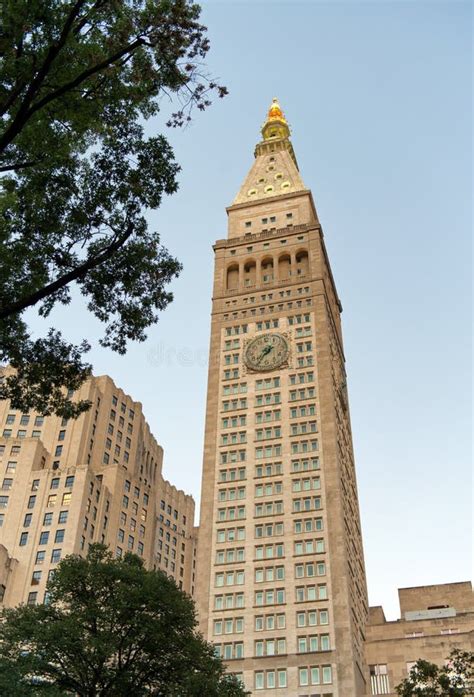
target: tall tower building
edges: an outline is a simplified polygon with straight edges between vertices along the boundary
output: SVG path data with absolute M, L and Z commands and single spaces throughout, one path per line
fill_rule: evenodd
M 261 695 L 359 697 L 366 691 L 363 645 L 368 606 L 341 326 L 341 307 L 311 192 L 304 186 L 290 139 L 289 127 L 278 102 L 274 100 L 262 129 L 262 139 L 255 148 L 255 161 L 228 212 L 228 237 L 216 242 L 206 423 L 196 591 L 201 628 L 233 672 L 240 675 L 248 690 Z

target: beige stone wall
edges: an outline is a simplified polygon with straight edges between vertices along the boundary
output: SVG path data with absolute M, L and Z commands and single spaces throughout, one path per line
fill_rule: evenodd
M 83 554 L 92 542 L 106 543 L 117 557 L 131 551 L 142 557 L 148 568 L 163 568 L 189 594 L 193 589 L 194 503 L 192 498 L 177 490 L 162 477 L 163 451 L 154 438 L 144 417 L 141 406 L 117 387 L 108 376 L 89 379 L 81 388 L 76 397 L 92 401 L 92 408 L 76 420 L 65 421 L 53 416 L 44 418 L 34 413 L 23 415 L 12 409 L 7 401 L 0 404 L 0 543 L 15 562 L 14 573 L 9 575 L 3 602 L 7 606 L 14 606 L 22 602 L 39 602 L 44 600 L 48 577 L 60 558 L 72 553 Z M 168 564 L 158 562 L 158 546 L 163 525 L 170 536 Z M 165 500 L 165 514 L 171 504 L 171 516 L 162 519 L 161 500 Z
M 401 620 L 387 622 L 381 607 L 371 608 L 365 647 L 367 663 L 371 669 L 372 675 L 370 679 L 371 695 L 396 695 L 395 688 L 408 674 L 411 664 L 420 658 L 437 664 L 442 665 L 453 648 L 474 651 L 474 604 L 471 582 L 427 586 L 399 589 Z
M 218 648 L 231 669 L 243 678 L 247 688 L 263 695 L 326 695 L 356 697 L 366 694 L 363 642 L 368 611 L 361 534 L 345 375 L 339 303 L 311 193 L 304 188 L 291 156 L 275 156 L 270 146 L 258 149 L 256 161 L 233 206 L 228 209 L 229 221 L 228 239 L 215 242 L 215 264 L 198 557 L 197 596 L 201 630 Z M 291 346 L 288 364 L 266 373 L 249 371 L 244 362 L 245 347 L 255 337 L 267 333 L 283 333 Z M 290 186 L 287 192 L 265 197 L 266 176 L 276 178 L 280 166 Z M 258 414 L 277 410 L 277 419 L 261 425 Z M 278 434 L 260 441 L 261 428 L 279 428 Z M 260 389 L 259 380 L 278 378 L 278 386 Z M 259 404 L 261 395 L 278 395 L 278 403 Z M 258 446 L 275 448 L 273 457 L 259 456 Z M 267 556 L 269 546 L 281 545 L 278 558 Z M 311 510 L 297 512 L 297 505 L 306 506 L 304 499 L 311 499 Z M 270 600 L 274 601 L 260 606 L 260 591 Z M 305 668 L 314 681 L 305 685 Z M 259 526 L 273 534 L 260 537 Z M 320 576 L 307 575 L 320 568 Z M 266 475 L 269 462 L 275 469 Z M 260 656 L 262 650 L 277 654 Z M 252 193 L 253 178 L 257 194 Z

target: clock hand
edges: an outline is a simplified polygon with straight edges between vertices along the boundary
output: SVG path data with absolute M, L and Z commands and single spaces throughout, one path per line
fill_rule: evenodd
M 263 358 L 275 347 L 272 346 L 266 346 L 263 350 L 258 360 L 257 359 L 257 363 L 260 363 Z

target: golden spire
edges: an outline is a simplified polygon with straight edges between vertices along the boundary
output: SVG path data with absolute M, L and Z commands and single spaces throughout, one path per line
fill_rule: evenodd
M 273 98 L 272 103 L 268 111 L 267 118 L 262 128 L 262 136 L 265 141 L 284 138 L 288 138 L 290 134 L 289 127 L 277 98 Z
M 267 120 L 275 120 L 275 119 L 286 122 L 286 120 L 283 113 L 277 98 L 276 97 L 272 99 L 272 104 L 269 108 Z

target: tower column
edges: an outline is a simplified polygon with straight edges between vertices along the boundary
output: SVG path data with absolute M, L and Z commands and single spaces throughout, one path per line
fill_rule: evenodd
M 262 130 L 262 140 L 255 148 L 255 160 L 228 213 L 228 238 L 217 243 L 211 334 L 211 358 L 209 372 L 201 506 L 202 544 L 198 545 L 197 602 L 201 629 L 231 671 L 241 676 L 247 690 L 261 697 L 298 697 L 312 693 L 337 697 L 363 697 L 366 693 L 363 639 L 368 610 L 348 406 L 340 402 L 341 376 L 345 376 L 339 301 L 312 196 L 301 177 L 290 139 L 290 129 L 278 102 L 274 99 Z M 229 289 L 222 287 L 222 269 L 231 269 Z M 245 234 L 250 219 L 256 232 Z M 232 313 L 228 312 L 228 298 L 232 298 Z M 287 226 L 290 218 L 298 229 Z
M 256 286 L 258 289 L 261 285 L 261 259 L 257 257 L 256 262 Z

